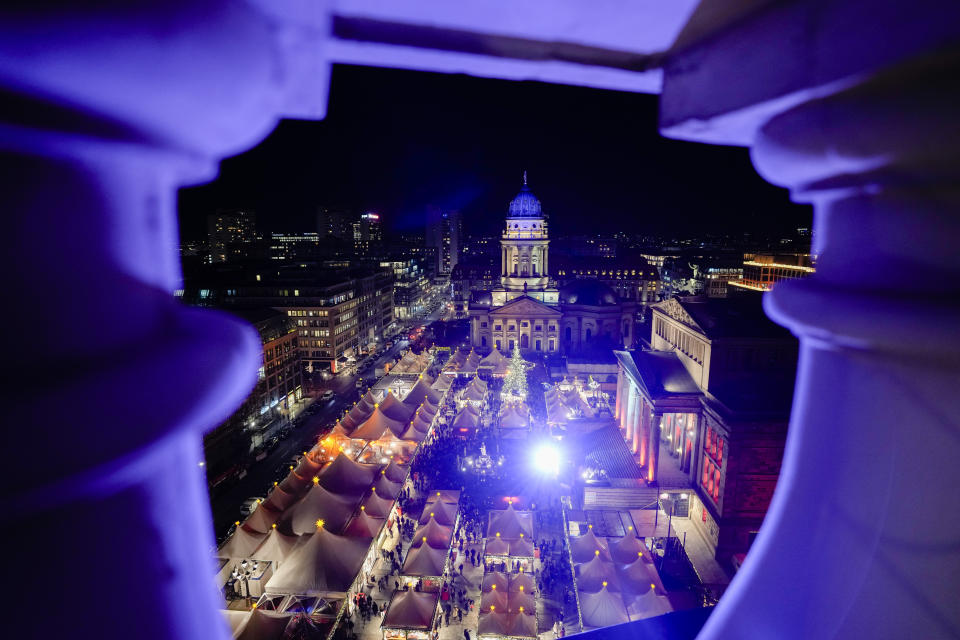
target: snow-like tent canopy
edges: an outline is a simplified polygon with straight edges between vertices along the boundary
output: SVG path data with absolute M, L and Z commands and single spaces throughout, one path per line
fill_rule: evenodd
M 426 523 L 417 528 L 412 538 L 411 547 L 417 547 L 425 544 L 437 549 L 449 549 L 452 538 L 452 528 L 448 526 L 444 526 L 438 523 L 434 518 L 430 517 Z
M 435 405 L 439 403 L 442 397 L 442 393 L 432 387 L 429 378 L 421 375 L 417 382 L 404 398 L 403 403 L 410 406 L 417 407 L 426 400 Z
M 345 596 L 359 571 L 370 545 L 371 539 L 340 536 L 328 531 L 321 525 L 302 545 L 298 546 L 267 583 L 266 590 L 271 593 L 285 594 Z
M 533 592 L 525 591 L 514 591 L 509 593 L 508 606 L 508 611 L 515 613 L 520 612 L 521 607 L 525 613 L 535 614 L 536 608 L 536 601 Z
M 273 528 L 255 551 L 250 556 L 253 560 L 277 563 L 285 561 L 297 546 L 306 540 L 303 537 L 286 535 Z
M 376 440 L 383 436 L 388 429 L 396 435 L 403 434 L 405 427 L 405 423 L 391 418 L 382 412 L 379 407 L 375 407 L 368 417 L 351 433 L 351 438 L 371 441 Z
M 411 423 L 411 427 L 425 435 L 429 431 L 432 421 L 432 417 L 427 413 L 422 411 L 418 411 L 413 419 Z
M 244 559 L 250 557 L 253 552 L 263 541 L 267 534 L 250 529 L 245 525 L 238 527 L 228 541 L 217 550 L 217 557 L 222 558 L 227 558 L 233 560 Z
M 533 513 L 528 511 L 517 511 L 510 503 L 505 510 L 494 510 L 489 513 L 487 532 L 487 537 L 495 537 L 498 532 L 502 538 L 509 540 L 519 539 L 523 533 L 525 537 L 533 537 Z
M 353 431 L 368 418 L 373 411 L 377 403 L 375 398 L 369 388 L 364 396 L 356 403 L 340 421 L 343 427 L 349 432 Z
M 592 560 L 576 565 L 576 579 L 578 587 L 581 591 L 594 592 L 599 591 L 604 582 L 608 583 L 607 588 L 611 591 L 620 591 L 620 583 L 614 563 L 602 560 L 598 554 Z
M 308 454 L 303 456 L 294 471 L 300 477 L 307 478 L 311 478 L 317 474 L 323 467 L 323 463 L 315 460 Z
M 366 513 L 365 508 L 362 508 L 358 514 L 349 521 L 344 530 L 344 535 L 348 536 L 364 538 L 370 538 L 374 537 L 378 534 L 385 522 L 385 519 L 381 517 L 373 517 Z
M 616 562 L 621 563 L 631 563 L 636 560 L 639 554 L 643 554 L 647 551 L 643 542 L 631 532 L 621 538 L 609 541 L 609 548 L 611 559 Z
M 417 428 L 418 423 L 412 423 L 402 435 L 401 440 L 417 443 L 422 442 L 427 436 L 427 430 L 421 430 Z M 427 429 L 430 428 L 427 424 Z
M 431 629 L 437 607 L 440 592 L 433 592 L 409 590 L 395 592 L 390 602 L 382 623 L 381 628 L 406 629 Z
M 417 408 L 401 401 L 388 390 L 383 400 L 379 404 L 378 409 L 391 419 L 406 425 L 409 422 Z
M 393 505 L 393 499 L 389 499 L 384 496 L 380 496 L 378 491 L 371 490 L 371 492 L 362 503 L 363 510 L 373 517 L 384 518 L 388 516 Z
M 281 511 L 270 507 L 265 503 L 261 503 L 247 519 L 242 525 L 253 531 L 264 533 L 269 532 L 281 515 Z
M 333 493 L 320 484 L 315 484 L 302 499 L 285 513 L 281 521 L 283 529 L 297 535 L 305 535 L 313 533 L 316 527 L 316 522 L 321 519 L 325 521 L 327 529 L 331 531 L 341 531 L 353 513 L 358 498 L 351 495 L 344 495 Z
M 391 370 L 391 374 L 417 374 L 422 372 L 430 365 L 432 358 L 426 351 L 419 354 L 414 354 L 412 350 L 407 352 L 395 366 Z
M 458 509 L 458 505 L 442 502 L 434 502 L 426 504 L 419 520 L 419 524 L 426 524 L 432 519 L 442 525 L 449 527 L 454 526 Z
M 409 549 L 402 568 L 402 575 L 424 577 L 437 577 L 443 574 L 447 553 L 447 549 L 435 549 L 428 545 L 423 545 Z
M 281 483 L 280 481 L 279 487 L 288 493 L 295 495 L 300 495 L 310 486 L 312 477 L 303 477 L 296 474 L 296 472 L 291 470 Z
M 647 563 L 642 555 L 638 551 L 638 555 L 634 557 L 634 561 L 630 563 L 622 564 L 617 567 L 621 586 L 623 591 L 636 595 L 642 594 L 651 589 L 654 589 L 658 578 L 652 565 Z
M 480 360 L 480 356 L 475 351 L 471 350 L 466 360 L 461 368 L 461 373 L 476 373 L 477 371 Z
M 498 608 L 496 611 L 481 613 L 479 617 L 478 636 L 495 635 L 520 638 L 537 638 L 536 617 L 531 612 L 517 613 L 500 612 Z
M 610 591 L 607 587 L 602 586 L 597 592 L 586 592 L 581 590 L 579 596 L 582 618 L 585 627 L 605 627 L 624 623 L 630 621 L 623 601 L 619 595 Z
M 611 561 L 608 545 L 607 541 L 595 535 L 591 527 L 586 534 L 570 537 L 570 550 L 573 561 L 578 563 L 587 562 L 593 559 L 595 555 L 595 551 L 599 550 L 601 559 L 605 561 Z
M 371 485 L 379 475 L 380 465 L 361 464 L 353 460 L 348 456 L 342 453 L 328 465 L 318 474 L 319 484 L 333 493 L 358 495 Z
M 641 595 L 627 598 L 626 600 L 628 613 L 635 619 L 641 619 L 660 615 L 671 612 L 673 609 L 669 601 L 665 596 L 657 594 L 655 589 L 650 589 Z

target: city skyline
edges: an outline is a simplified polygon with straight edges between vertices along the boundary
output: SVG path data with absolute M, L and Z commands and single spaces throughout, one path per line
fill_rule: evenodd
M 317 208 L 325 206 L 380 213 L 389 233 L 422 233 L 430 207 L 462 211 L 468 234 L 495 235 L 500 218 L 527 171 L 531 188 L 544 203 L 544 210 L 565 234 L 613 233 L 629 222 L 639 234 L 666 235 L 731 232 L 778 233 L 812 225 L 810 207 L 789 202 L 788 193 L 762 180 L 752 168 L 747 151 L 730 147 L 710 147 L 664 139 L 657 131 L 656 99 L 651 96 L 527 82 L 519 83 L 468 77 L 337 65 L 333 73 L 328 117 L 322 122 L 283 120 L 265 141 L 247 153 L 224 160 L 218 179 L 206 185 L 181 190 L 178 200 L 183 240 L 202 238 L 206 217 L 219 209 L 253 209 L 261 231 L 315 231 Z

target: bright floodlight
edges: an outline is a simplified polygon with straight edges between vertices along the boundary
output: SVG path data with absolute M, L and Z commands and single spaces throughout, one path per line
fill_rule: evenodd
M 544 474 L 557 475 L 559 471 L 560 457 L 559 452 L 555 446 L 548 444 L 543 444 L 534 451 L 533 456 L 533 464 L 536 469 Z

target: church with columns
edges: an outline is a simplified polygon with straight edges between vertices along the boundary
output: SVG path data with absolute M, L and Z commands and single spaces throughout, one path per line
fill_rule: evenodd
M 786 331 L 764 317 L 758 295 L 748 294 L 722 299 L 690 296 L 669 299 L 652 307 L 652 350 L 616 351 L 618 366 L 615 418 L 647 484 L 672 489 L 690 489 L 689 517 L 721 563 L 728 563 L 735 554 L 745 553 L 758 531 L 776 487 L 785 443 L 797 356 L 797 341 Z
M 636 302 L 620 300 L 609 286 L 594 279 L 576 280 L 559 289 L 550 275 L 548 219 L 539 200 L 531 191 L 524 171 L 522 189 L 509 204 L 504 230 L 501 237 L 501 264 L 500 283 L 490 289 L 472 292 L 469 308 L 471 345 L 482 351 L 494 349 L 510 352 L 516 345 L 524 352 L 559 353 L 578 352 L 590 347 L 609 348 L 629 348 L 634 344 Z

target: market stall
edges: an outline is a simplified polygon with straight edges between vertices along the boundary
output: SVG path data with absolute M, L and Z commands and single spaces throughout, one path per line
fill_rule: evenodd
M 384 640 L 428 640 L 438 612 L 439 592 L 433 591 L 418 591 L 410 589 L 405 591 L 401 590 L 394 593 L 389 603 L 381 625 Z

